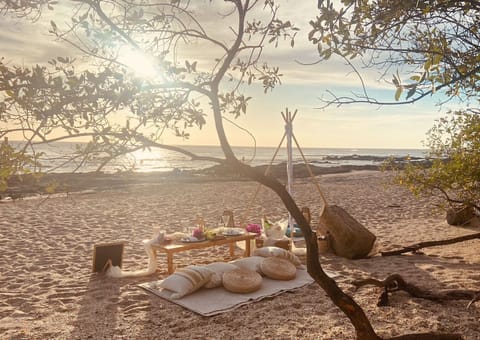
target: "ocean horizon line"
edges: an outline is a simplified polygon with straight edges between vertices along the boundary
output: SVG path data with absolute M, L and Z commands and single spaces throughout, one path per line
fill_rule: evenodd
M 300 145 L 302 149 L 336 149 L 353 150 L 357 149 L 362 150 L 427 150 L 429 149 L 424 147 L 402 146 L 394 146 L 390 147 L 380 146 L 326 146 L 322 145 L 318 146 L 304 145 Z M 190 144 L 168 143 L 159 143 L 165 145 L 179 147 L 210 147 L 214 148 L 216 147 L 221 148 L 221 144 Z M 60 143 L 77 144 L 85 144 L 89 141 L 79 141 L 59 140 L 61 141 L 47 142 L 41 142 L 41 141 L 33 143 L 36 145 L 44 145 Z M 231 144 L 230 147 L 235 148 L 277 148 L 279 145 L 235 145 Z M 9 140 L 10 142 L 19 143 L 25 142 L 25 140 L 22 140 L 10 138 Z M 286 149 L 287 147 L 283 145 L 279 148 Z M 297 149 L 296 145 L 293 149 Z
M 378 165 L 381 161 L 390 157 L 424 159 L 426 154 L 426 149 L 406 148 L 339 148 L 317 147 L 302 147 L 300 151 L 296 146 L 293 150 L 293 163 L 302 163 L 304 156 L 310 163 L 323 167 L 331 167 L 345 165 L 361 166 L 366 165 Z M 207 161 L 191 160 L 183 154 L 175 151 L 159 148 L 146 148 L 113 159 L 106 166 L 102 167 L 103 171 L 112 172 L 128 170 L 141 172 L 158 171 L 170 171 L 174 169 L 187 170 L 198 170 L 212 167 L 212 163 Z M 102 160 L 109 155 L 99 155 L 94 159 L 81 159 L 69 161 L 72 155 L 79 153 L 76 146 L 84 144 L 84 142 L 68 142 L 63 141 L 37 145 L 37 152 L 42 152 L 40 163 L 43 170 L 59 172 L 69 172 L 81 165 L 83 171 L 94 171 L 102 164 Z M 232 146 L 233 151 L 237 158 L 253 166 L 268 164 L 272 162 L 278 163 L 285 162 L 287 158 L 286 147 L 282 146 L 280 152 L 276 152 L 276 147 L 262 146 L 251 147 L 247 146 Z M 177 145 L 186 150 L 198 155 L 216 158 L 225 158 L 220 145 Z

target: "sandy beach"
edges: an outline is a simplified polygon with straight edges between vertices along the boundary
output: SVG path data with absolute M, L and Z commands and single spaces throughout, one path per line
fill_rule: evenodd
M 322 289 L 315 284 L 270 299 L 266 299 L 217 316 L 203 317 L 140 289 L 137 284 L 167 277 L 166 257 L 158 255 L 158 271 L 149 277 L 114 279 L 92 273 L 93 246 L 98 243 L 126 241 L 122 268 L 127 271 L 146 268 L 148 259 L 141 240 L 150 238 L 155 227 L 171 232 L 181 231 L 193 225 L 196 215 L 202 214 L 208 226 L 217 224 L 224 208 L 232 209 L 238 222 L 242 220 L 258 224 L 263 212 L 273 220 L 286 217 L 286 211 L 277 197 L 264 188 L 249 209 L 257 183 L 245 181 L 214 181 L 192 182 L 169 179 L 155 183 L 121 186 L 79 193 L 60 194 L 44 198 L 28 198 L 0 204 L 0 338 L 5 339 L 354 339 L 354 330 L 346 316 L 326 297 Z M 480 289 L 480 239 L 452 245 L 424 249 L 423 253 L 389 257 L 376 256 L 372 258 L 352 261 L 330 254 L 320 255 L 323 268 L 339 273 L 338 284 L 362 306 L 378 334 L 385 337 L 414 332 L 436 331 L 463 334 L 465 339 L 480 339 L 480 302 L 466 308 L 468 301 L 440 303 L 413 298 L 403 293 L 393 294 L 388 307 L 376 307 L 380 290 L 371 286 L 356 290 L 351 281 L 369 277 L 381 279 L 398 272 L 410 283 L 437 291 L 444 289 Z M 319 176 L 319 182 L 329 202 L 341 206 L 377 236 L 381 250 L 393 249 L 421 241 L 438 240 L 479 232 L 479 227 L 450 227 L 432 198 L 416 198 L 402 188 L 388 185 L 390 174 L 373 171 L 360 171 L 351 173 Z M 231 260 L 227 247 L 217 247 L 174 255 L 177 267 L 195 264 Z M 318 218 L 319 198 L 314 186 L 308 179 L 299 179 L 294 183 L 295 197 L 300 206 L 310 206 L 314 226 Z M 242 257 L 239 248 L 235 257 Z

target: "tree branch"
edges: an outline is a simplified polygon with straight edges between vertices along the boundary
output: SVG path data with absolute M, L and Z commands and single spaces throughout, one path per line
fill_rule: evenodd
M 474 302 L 479 300 L 480 291 L 464 290 L 446 290 L 438 292 L 432 292 L 406 282 L 400 274 L 391 274 L 384 281 L 371 278 L 353 281 L 352 284 L 358 289 L 367 285 L 373 285 L 379 287 L 384 288 L 386 293 L 390 293 L 398 291 L 404 291 L 414 298 L 419 298 L 439 302 L 455 300 L 470 300 L 469 306 Z M 387 298 L 385 306 L 389 303 Z
M 450 239 L 435 241 L 430 241 L 422 242 L 408 246 L 398 250 L 388 251 L 382 251 L 381 254 L 383 256 L 389 256 L 400 255 L 404 253 L 410 252 L 414 253 L 423 248 L 437 246 L 447 245 L 466 241 L 480 238 L 480 233 L 476 233 L 474 234 L 466 235 Z

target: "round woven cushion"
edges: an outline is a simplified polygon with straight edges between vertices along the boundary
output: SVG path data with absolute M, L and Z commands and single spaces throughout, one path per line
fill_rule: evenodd
M 246 269 L 241 268 L 237 268 L 224 273 L 222 280 L 224 288 L 229 291 L 235 293 L 250 293 L 259 290 L 262 284 L 262 279 L 261 275 L 254 271 Z
M 296 276 L 296 267 L 289 261 L 285 259 L 276 257 L 269 257 L 264 259 L 264 260 L 261 264 L 261 269 L 264 275 L 272 279 L 279 280 L 293 280 Z

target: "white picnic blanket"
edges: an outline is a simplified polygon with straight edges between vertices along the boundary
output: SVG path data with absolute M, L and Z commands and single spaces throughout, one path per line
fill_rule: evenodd
M 204 316 L 211 316 L 230 311 L 235 309 L 241 306 L 255 302 L 265 298 L 278 295 L 288 291 L 292 291 L 308 285 L 314 282 L 305 269 L 298 269 L 296 279 L 288 281 L 282 281 L 274 280 L 264 277 L 261 289 L 255 292 L 246 294 L 238 294 L 229 292 L 222 287 L 211 289 L 203 288 L 195 292 L 180 299 L 171 299 L 171 291 L 163 289 L 159 286 L 162 280 L 153 281 L 140 284 L 140 287 L 164 299 Z M 327 274 L 331 277 L 338 276 L 334 273 L 328 272 Z

